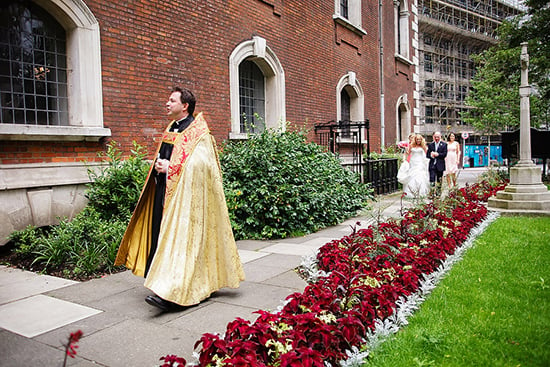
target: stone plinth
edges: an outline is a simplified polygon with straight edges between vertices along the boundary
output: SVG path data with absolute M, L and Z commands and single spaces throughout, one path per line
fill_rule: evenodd
M 514 167 L 510 168 L 510 184 L 513 185 L 529 185 L 527 186 L 535 185 L 539 186 L 542 185 L 541 176 L 541 169 L 534 164 L 521 166 L 523 165 L 518 164 Z M 546 189 L 544 185 L 542 186 Z
M 541 169 L 534 165 L 519 165 L 510 169 L 510 184 L 502 191 L 497 192 L 495 197 L 489 198 L 488 205 L 489 209 L 508 213 L 527 214 L 535 214 L 550 215 L 550 192 L 541 181 Z

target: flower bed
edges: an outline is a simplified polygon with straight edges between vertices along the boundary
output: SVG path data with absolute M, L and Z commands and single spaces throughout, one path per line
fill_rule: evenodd
M 492 192 L 503 188 L 503 184 L 496 187 L 479 184 L 454 191 L 443 201 L 431 202 L 407 211 L 402 218 L 389 220 L 356 232 L 339 240 L 331 241 L 321 248 L 310 267 L 302 267 L 302 273 L 312 281 L 302 293 L 295 293 L 286 298 L 286 302 L 278 312 L 256 311 L 260 315 L 254 323 L 239 318 L 228 324 L 225 335 L 204 334 L 195 347 L 199 347 L 197 366 L 320 366 L 344 364 L 350 355 L 359 353 L 359 348 L 366 345 L 379 322 L 394 316 L 402 300 L 418 291 L 422 282 L 465 242 L 471 230 L 487 216 L 487 209 L 481 201 L 487 197 L 486 191 Z M 166 359 L 165 366 L 177 364 Z

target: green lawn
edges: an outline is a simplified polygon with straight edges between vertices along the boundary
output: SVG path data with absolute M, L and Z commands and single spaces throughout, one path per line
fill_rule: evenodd
M 410 324 L 375 350 L 366 366 L 550 366 L 550 217 L 500 217 L 477 239 L 474 247 L 467 251 L 462 261 L 456 264 L 447 276 L 439 285 L 410 320 Z

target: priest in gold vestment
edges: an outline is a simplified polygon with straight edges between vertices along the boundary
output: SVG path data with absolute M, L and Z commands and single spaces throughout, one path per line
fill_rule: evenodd
M 166 310 L 179 306 L 195 305 L 223 287 L 237 288 L 245 276 L 232 232 L 222 184 L 222 178 L 216 143 L 201 112 L 194 119 L 195 98 L 189 90 L 175 87 L 166 105 L 169 117 L 173 120 L 163 133 L 162 142 L 157 149 L 156 159 L 151 168 L 139 200 L 124 236 L 114 265 L 124 265 L 136 275 L 145 277 L 145 286 L 156 294 L 146 297 L 147 303 Z

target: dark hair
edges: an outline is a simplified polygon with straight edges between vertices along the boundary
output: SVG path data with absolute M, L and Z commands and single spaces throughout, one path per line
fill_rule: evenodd
M 182 103 L 187 103 L 188 105 L 188 113 L 192 115 L 193 115 L 195 109 L 196 99 L 192 92 L 189 90 L 185 88 L 178 87 L 174 87 L 172 90 L 172 94 L 174 92 L 180 92 L 181 97 L 180 98 Z

